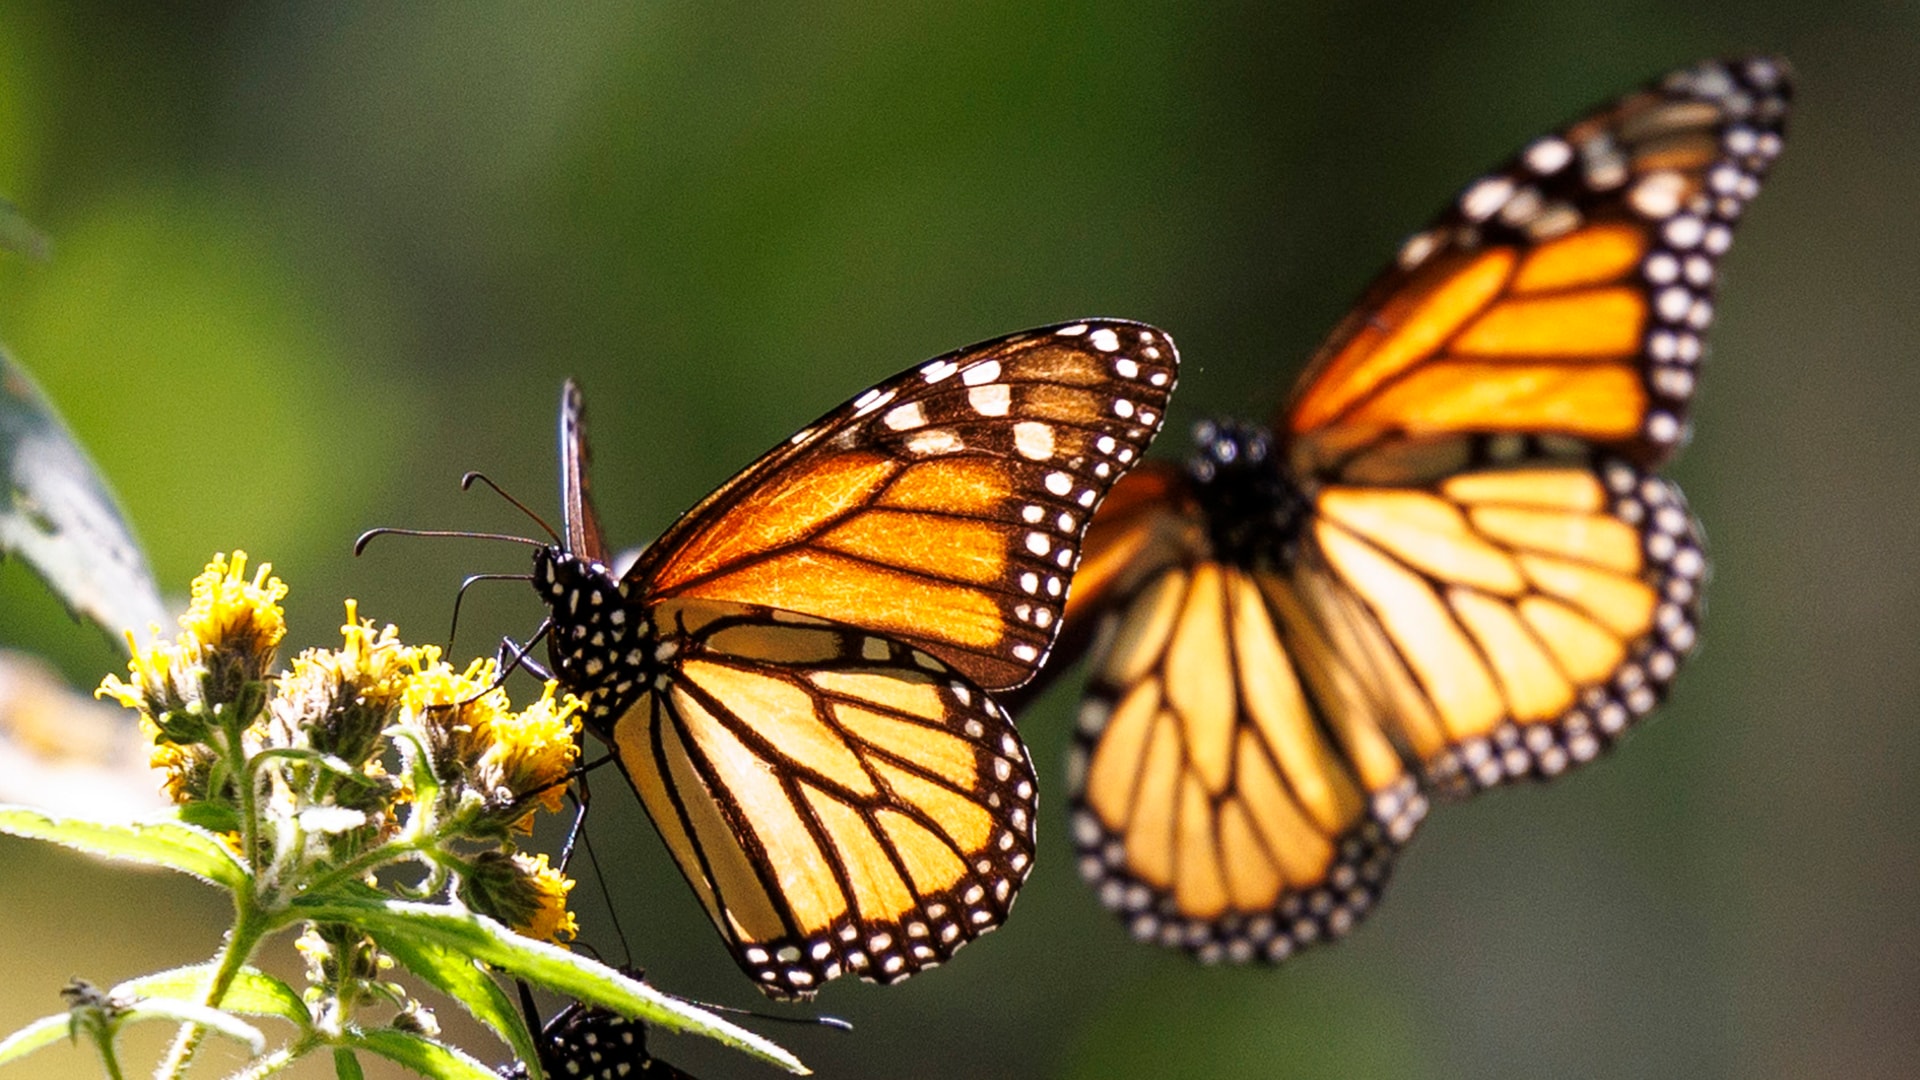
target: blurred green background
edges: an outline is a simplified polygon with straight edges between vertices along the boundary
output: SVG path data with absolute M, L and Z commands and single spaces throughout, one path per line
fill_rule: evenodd
M 1130 941 L 1075 878 L 1058 783 L 1070 698 L 1057 692 L 1023 718 L 1046 788 L 1039 864 L 1010 923 L 942 970 L 891 989 L 836 983 L 819 1002 L 858 1031 L 776 1030 L 826 1077 L 1888 1077 L 1920 1074 L 1920 275 L 1920 8 L 1911 2 L 1708 4 L 1470 0 L 1400 4 L 924 4 L 893 1 L 776 9 L 753 4 L 8 6 L 0 15 L 0 186 L 57 244 L 50 265 L 0 260 L 0 337 L 36 373 L 118 488 L 167 588 L 177 594 L 213 551 L 243 547 L 291 581 L 292 645 L 334 642 L 344 596 L 418 640 L 440 639 L 462 573 L 523 568 L 519 549 L 401 540 L 351 558 L 352 536 L 374 524 L 530 530 L 494 497 L 457 493 L 460 472 L 480 468 L 543 511 L 554 504 L 553 417 L 562 377 L 581 378 L 594 411 L 600 505 L 615 539 L 639 543 L 757 453 L 869 383 L 946 348 L 1043 322 L 1099 313 L 1149 320 L 1176 334 L 1187 364 L 1162 454 L 1185 454 L 1191 420 L 1219 410 L 1264 417 L 1304 358 L 1386 256 L 1458 187 L 1538 132 L 1673 65 L 1748 48 L 1786 53 L 1801 73 L 1788 150 L 1728 259 L 1695 443 L 1673 469 L 1706 525 L 1716 566 L 1703 644 L 1664 710 L 1608 761 L 1553 786 L 1501 792 L 1431 816 L 1377 913 L 1347 941 L 1274 969 L 1209 969 Z M 52 1010 L 70 974 L 105 983 L 211 952 L 223 905 L 194 882 L 123 872 L 0 840 L 0 1031 Z M 592 831 L 637 958 L 663 987 L 715 1001 L 757 1004 L 618 779 L 602 773 Z M 0 643 L 48 654 L 82 687 L 119 663 L 97 633 L 72 624 L 19 565 L 0 565 Z M 462 654 L 537 624 L 535 598 L 508 584 L 473 595 Z M 656 1051 L 704 1077 L 775 1075 L 692 1039 L 658 1037 Z M 81 1052 L 57 1049 L 9 1076 L 90 1075 Z M 618 952 L 591 883 L 576 892 L 592 939 Z

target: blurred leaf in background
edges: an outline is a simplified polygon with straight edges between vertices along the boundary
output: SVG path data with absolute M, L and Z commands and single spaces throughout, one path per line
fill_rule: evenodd
M 113 636 L 125 631 L 141 631 L 164 620 L 164 608 L 143 552 L 109 488 L 32 378 L 13 358 L 0 351 L 0 472 L 7 480 L 7 502 L 0 506 L 0 556 L 17 556 L 33 568 L 78 617 L 85 617 Z

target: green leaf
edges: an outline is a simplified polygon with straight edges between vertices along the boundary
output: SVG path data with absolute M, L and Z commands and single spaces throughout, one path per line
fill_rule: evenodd
M 249 871 L 214 833 L 176 820 L 160 820 L 141 823 L 102 821 L 52 815 L 32 808 L 0 805 L 0 833 L 50 841 L 95 855 L 179 870 L 235 892 L 245 885 Z
M 248 1046 L 250 1055 L 257 1056 L 265 1050 L 266 1038 L 257 1028 L 226 1011 L 186 1001 L 152 998 L 139 1001 L 122 1013 L 122 1022 L 162 1020 L 174 1023 L 193 1024 Z
M 248 966 L 236 975 L 219 1005 L 224 1010 L 241 1014 L 280 1017 L 305 1030 L 311 1026 L 310 1012 L 299 994 L 283 981 Z M 142 999 L 161 998 L 197 1002 L 205 996 L 208 980 L 215 971 L 214 965 L 204 964 L 178 968 L 133 979 L 114 987 L 111 995 Z
M 355 1055 L 348 1048 L 336 1048 L 333 1053 L 337 1080 L 364 1080 L 364 1074 Z
M 223 804 L 201 801 L 173 808 L 170 812 L 172 819 L 216 833 L 239 832 L 241 827 L 241 819 L 237 809 Z
M 537 1062 L 538 1053 L 532 1037 L 515 1006 L 495 980 L 470 957 L 446 946 L 411 935 L 373 928 L 370 933 L 379 947 L 406 968 L 458 1003 L 502 1038 L 520 1061 Z
M 68 1012 L 61 1012 L 34 1021 L 0 1041 L 0 1066 L 21 1058 L 37 1050 L 53 1044 L 69 1037 L 71 1016 Z
M 336 895 L 303 897 L 290 906 L 303 917 L 318 921 L 351 923 L 376 933 L 405 935 L 440 945 L 561 994 L 610 1009 L 670 1031 L 699 1034 L 795 1073 L 810 1072 L 794 1055 L 761 1036 L 730 1023 L 699 1007 L 625 976 L 610 967 L 558 947 L 519 936 L 492 919 L 456 907 L 395 900 L 375 901 Z
M 389 1028 L 348 1032 L 343 1038 L 344 1042 L 392 1060 L 422 1075 L 440 1080 L 498 1080 L 498 1074 L 491 1068 L 455 1048 L 424 1036 Z
M 0 555 L 19 554 L 75 614 L 97 623 L 118 640 L 122 631 L 166 622 L 165 611 L 143 552 L 109 488 L 42 391 L 18 363 L 0 351 L 0 478 L 6 482 L 6 499 L 0 503 Z M 7 231 L 0 220 L 0 238 Z

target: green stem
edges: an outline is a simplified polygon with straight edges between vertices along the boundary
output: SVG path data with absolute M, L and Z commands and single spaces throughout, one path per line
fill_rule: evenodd
M 243 907 L 224 946 L 203 998 L 202 1004 L 217 1008 L 271 925 L 248 907 Z M 167 1056 L 155 1073 L 156 1080 L 179 1080 L 204 1036 L 204 1027 L 189 1023 L 182 1025 Z M 236 905 L 250 905 L 251 899 L 236 896 Z
M 103 1023 L 95 1033 L 96 1045 L 101 1057 L 103 1068 L 110 1080 L 124 1080 L 124 1075 L 118 1059 L 115 1044 L 115 1026 Z

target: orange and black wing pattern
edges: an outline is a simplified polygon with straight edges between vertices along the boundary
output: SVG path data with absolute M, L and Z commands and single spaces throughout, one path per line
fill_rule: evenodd
M 1660 701 L 1696 638 L 1700 596 L 1707 569 L 1696 525 L 1677 487 L 1623 459 L 1596 453 L 1585 460 L 1537 454 L 1511 463 L 1495 457 L 1417 487 L 1331 486 L 1318 493 L 1308 546 L 1329 590 L 1341 595 L 1327 622 L 1348 621 L 1358 654 L 1370 657 L 1370 685 L 1396 742 L 1440 793 L 1458 795 L 1519 779 L 1550 779 L 1595 756 Z
M 1315 358 L 1276 423 L 1298 473 L 1323 476 L 1354 469 L 1387 475 L 1410 443 L 1471 432 L 1565 437 L 1651 467 L 1665 461 L 1684 440 L 1721 258 L 1780 149 L 1790 96 L 1790 70 L 1776 58 L 1711 61 L 1673 74 L 1530 144 L 1508 164 L 1467 186 L 1433 225 L 1412 237 Z
M 1511 164 L 1470 185 L 1434 225 L 1414 237 L 1312 362 L 1272 432 L 1232 424 L 1202 425 L 1199 452 L 1185 473 L 1153 466 L 1127 477 L 1091 530 L 1063 642 L 1089 642 L 1088 686 L 1071 759 L 1073 830 L 1083 873 L 1136 934 L 1215 960 L 1281 960 L 1305 944 L 1340 936 L 1370 910 L 1433 795 L 1459 795 L 1522 778 L 1548 779 L 1595 757 L 1659 702 L 1694 641 L 1707 561 L 1680 490 L 1652 472 L 1682 441 L 1720 256 L 1780 147 L 1790 74 L 1777 59 L 1706 62 L 1668 77 L 1528 146 Z
M 587 727 L 608 743 L 684 874 L 744 970 L 772 997 L 807 997 L 843 973 L 889 983 L 936 965 L 1004 920 L 1033 862 L 1036 788 L 1030 757 L 1003 710 L 985 691 L 1026 682 L 1051 647 L 1088 518 L 1160 428 L 1177 358 L 1166 334 L 1138 323 L 1092 320 L 1017 334 L 934 359 L 868 391 L 779 446 L 688 513 L 617 580 L 603 563 L 560 546 L 536 552 L 534 583 L 550 607 L 550 655 L 559 680 L 587 701 Z M 562 480 L 567 543 L 601 546 L 586 493 L 585 442 L 577 390 L 562 405 Z
M 612 747 L 670 850 L 745 970 L 774 997 L 804 997 L 843 973 L 891 983 L 943 962 L 965 943 L 1001 924 L 1032 865 L 1036 784 L 1028 754 L 1003 711 L 976 685 L 914 646 L 773 609 L 701 601 L 669 602 L 657 610 L 681 652 L 612 730 Z
M 1089 320 L 1029 331 L 949 353 L 874 387 L 796 434 L 699 504 L 648 550 L 627 578 L 657 599 L 696 599 L 761 604 L 849 625 L 924 648 L 990 691 L 1018 686 L 1033 677 L 1053 641 L 1087 522 L 1110 487 L 1135 463 L 1161 425 L 1176 376 L 1177 351 L 1167 334 L 1144 324 L 1115 320 Z

